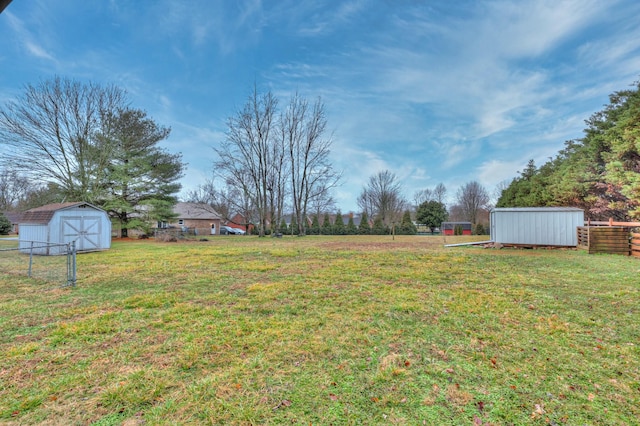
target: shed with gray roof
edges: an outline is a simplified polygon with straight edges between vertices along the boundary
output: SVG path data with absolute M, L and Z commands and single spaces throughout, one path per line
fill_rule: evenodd
M 86 202 L 69 202 L 52 204 L 28 210 L 21 215 L 19 226 L 19 243 L 21 249 L 27 249 L 33 243 L 44 243 L 37 254 L 58 254 L 64 252 L 64 248 L 51 246 L 66 244 L 75 241 L 76 251 L 92 251 L 109 249 L 111 244 L 111 222 L 107 212 Z

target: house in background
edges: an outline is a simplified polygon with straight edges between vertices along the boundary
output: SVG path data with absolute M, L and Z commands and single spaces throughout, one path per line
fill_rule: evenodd
M 21 214 L 19 224 L 19 249 L 28 248 L 34 243 L 45 243 L 33 253 L 47 255 L 64 253 L 67 249 L 61 246 L 75 241 L 76 250 L 80 252 L 110 249 L 111 243 L 111 222 L 107 212 L 86 202 L 68 202 L 51 204 L 28 210 Z
M 222 223 L 222 216 L 210 206 L 206 204 L 198 203 L 179 202 L 174 206 L 173 211 L 177 216 L 174 222 L 166 223 L 170 227 L 175 227 L 185 229 L 194 230 L 196 235 L 220 235 L 220 227 Z

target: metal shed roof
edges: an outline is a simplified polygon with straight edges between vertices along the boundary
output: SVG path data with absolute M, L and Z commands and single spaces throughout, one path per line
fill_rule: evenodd
M 503 212 L 557 212 L 582 211 L 582 209 L 574 207 L 512 207 L 508 208 L 494 208 L 490 211 Z

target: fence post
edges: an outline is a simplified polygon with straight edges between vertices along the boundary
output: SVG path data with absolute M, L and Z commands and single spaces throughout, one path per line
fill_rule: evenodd
M 32 275 L 32 270 L 33 252 L 33 246 L 34 242 L 32 240 L 30 243 L 30 253 L 28 271 L 28 277 L 31 277 Z
M 67 276 L 68 280 L 68 285 L 72 287 L 76 287 L 76 251 L 75 240 L 69 243 L 67 259 L 68 259 L 68 272 Z

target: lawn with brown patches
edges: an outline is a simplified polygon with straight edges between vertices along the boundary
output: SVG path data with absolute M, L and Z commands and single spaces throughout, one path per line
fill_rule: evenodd
M 443 237 L 398 237 L 212 238 L 207 242 L 158 243 L 153 241 L 114 242 L 110 251 L 79 255 L 77 288 L 49 290 L 23 277 L 0 276 L 0 421 L 10 424 L 335 424 L 633 424 L 640 415 L 640 307 L 640 261 L 626 257 L 594 255 L 572 250 L 489 250 L 476 247 L 443 248 Z M 465 237 L 447 237 L 447 243 L 469 240 Z

